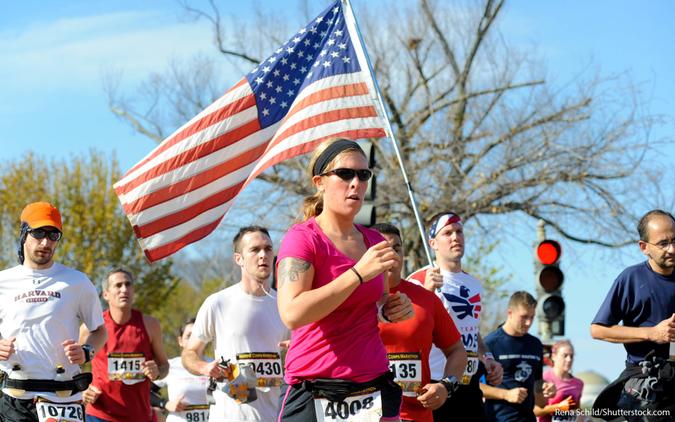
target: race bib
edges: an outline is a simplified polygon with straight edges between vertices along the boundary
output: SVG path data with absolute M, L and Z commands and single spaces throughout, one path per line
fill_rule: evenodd
M 209 418 L 209 410 L 210 406 L 207 404 L 200 405 L 189 405 L 186 410 L 176 413 L 183 420 L 190 422 L 208 422 Z
M 479 365 L 478 352 L 467 351 L 467 365 L 465 370 L 460 381 L 460 384 L 465 385 L 469 384 L 473 376 L 477 373 Z
M 36 409 L 39 422 L 84 422 L 84 414 L 83 407 L 79 402 L 71 403 L 55 403 L 42 400 L 38 400 L 36 403 Z
M 144 381 L 145 376 L 142 370 L 142 365 L 145 361 L 145 357 L 143 353 L 112 352 L 108 354 L 108 378 L 112 381 L 121 381 L 125 384 L 130 385 Z
M 251 353 L 241 353 L 236 355 L 238 365 L 248 365 L 255 371 L 258 387 L 278 387 L 282 384 L 283 373 L 280 355 L 276 352 L 255 352 Z
M 342 401 L 334 402 L 324 398 L 318 397 L 314 399 L 315 411 L 317 422 L 334 421 L 369 422 L 379 422 L 382 415 L 382 404 L 380 391 L 371 388 L 369 393 L 358 392 L 353 395 L 346 398 Z
M 389 367 L 394 375 L 394 379 L 401 387 L 403 391 L 403 395 L 411 397 L 416 397 L 421 388 L 422 372 L 421 353 L 415 352 L 413 353 L 388 353 Z

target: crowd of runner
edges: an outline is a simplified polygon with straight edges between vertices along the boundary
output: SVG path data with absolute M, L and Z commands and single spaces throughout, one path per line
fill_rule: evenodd
M 491 333 L 480 333 L 482 282 L 462 269 L 465 244 L 462 217 L 449 210 L 430 216 L 427 236 L 436 262 L 403 278 L 402 274 L 404 251 L 399 228 L 389 223 L 368 228 L 354 223 L 372 173 L 362 149 L 354 141 L 336 139 L 323 142 L 312 155 L 308 172 L 316 193 L 304 200 L 302 221 L 290 227 L 282 240 L 275 265 L 273 243 L 265 227 L 243 226 L 233 239 L 233 260 L 242 271 L 239 282 L 207 297 L 193 320 L 187 321 L 177 335 L 182 356 L 167 359 L 159 321 L 134 309 L 134 274 L 123 268 L 112 269 L 100 284 L 105 313 L 94 286 L 85 274 L 55 262 L 55 253 L 64 231 L 59 211 L 46 201 L 28 204 L 20 216 L 18 265 L 0 272 L 0 368 L 4 374 L 0 404 L 0 421 L 107 421 L 111 422 L 204 421 L 522 421 L 576 421 L 584 383 L 571 373 L 575 347 L 564 339 L 552 345 L 552 367 L 545 371 L 544 346 L 529 331 L 536 313 L 536 299 L 522 290 L 511 295 L 503 324 Z M 627 345 L 628 368 L 602 397 L 603 407 L 629 409 L 671 409 L 673 405 L 673 365 L 668 360 L 668 344 L 675 341 L 675 221 L 670 213 L 656 210 L 645 215 L 639 224 L 640 246 L 648 261 L 625 270 L 616 281 L 592 324 L 593 337 Z M 153 387 L 167 387 L 168 400 L 151 400 Z M 276 270 L 276 289 L 271 284 L 271 274 Z M 206 357 L 211 342 L 214 359 Z M 81 370 L 90 361 L 92 373 Z

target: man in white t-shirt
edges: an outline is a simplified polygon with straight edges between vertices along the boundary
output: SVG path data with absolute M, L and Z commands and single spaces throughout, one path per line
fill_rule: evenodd
M 0 369 L 6 374 L 0 401 L 0 419 L 7 422 L 41 421 L 56 417 L 71 420 L 85 420 L 80 402 L 81 394 L 91 380 L 91 374 L 81 374 L 80 366 L 91 359 L 96 351 L 106 342 L 106 332 L 103 323 L 101 307 L 95 287 L 83 273 L 54 262 L 54 254 L 63 233 L 60 213 L 52 204 L 37 201 L 26 206 L 21 215 L 19 258 L 21 264 L 0 272 Z M 90 332 L 81 344 L 77 343 L 82 322 Z
M 487 379 L 490 384 L 497 385 L 501 384 L 503 369 L 486 347 L 479 332 L 482 286 L 479 280 L 462 271 L 461 262 L 464 252 L 465 243 L 462 220 L 456 213 L 447 211 L 439 213 L 432 217 L 429 228 L 429 244 L 435 253 L 437 267 L 425 267 L 413 273 L 407 278 L 417 282 L 438 295 L 454 322 L 461 335 L 468 359 L 467 365 L 457 390 L 442 406 L 434 411 L 434 421 L 467 420 L 480 421 L 485 419 L 482 395 L 479 385 L 481 362 L 487 370 Z M 432 379 L 437 380 L 442 377 L 446 359 L 444 354 L 434 346 L 429 359 Z
M 241 281 L 208 297 L 199 309 L 188 346 L 183 350 L 182 357 L 183 364 L 192 374 L 209 376 L 220 381 L 213 394 L 216 404 L 210 409 L 210 420 L 219 422 L 234 421 L 272 421 L 277 419 L 280 387 L 283 375 L 280 354 L 280 344 L 289 338 L 289 332 L 282 322 L 278 312 L 276 294 L 270 287 L 270 275 L 273 270 L 273 254 L 272 243 L 267 229 L 257 226 L 248 226 L 240 229 L 233 241 L 235 262 L 241 269 Z M 211 362 L 204 360 L 203 355 L 206 344 L 213 342 L 215 360 Z M 219 366 L 221 359 L 239 366 L 235 371 Z

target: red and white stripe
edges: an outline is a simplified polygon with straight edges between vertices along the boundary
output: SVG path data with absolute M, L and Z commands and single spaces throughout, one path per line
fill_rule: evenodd
M 313 150 L 318 143 L 330 137 L 360 138 L 385 136 L 385 120 L 378 114 L 369 74 L 359 72 L 321 79 L 303 89 L 291 106 L 285 118 L 268 128 L 261 129 L 257 117 L 258 112 L 253 93 L 245 77 L 223 96 L 174 133 L 127 173 L 114 187 L 117 194 L 147 257 L 151 262 L 161 259 L 204 237 L 214 230 L 230 208 L 239 192 L 258 175 L 271 166 L 284 160 Z

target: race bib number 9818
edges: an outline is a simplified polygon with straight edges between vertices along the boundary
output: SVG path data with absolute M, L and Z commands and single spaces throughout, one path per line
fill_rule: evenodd
M 178 416 L 184 420 L 190 422 L 208 422 L 209 418 L 209 410 L 210 406 L 207 404 L 202 405 L 191 405 L 187 406 L 186 410 L 178 413 Z

